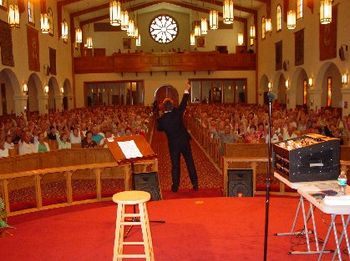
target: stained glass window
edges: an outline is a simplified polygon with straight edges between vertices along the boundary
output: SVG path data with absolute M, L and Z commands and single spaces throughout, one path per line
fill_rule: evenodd
M 329 77 L 327 79 L 327 105 L 329 108 L 332 104 L 332 79 L 333 78 Z
M 33 2 L 32 0 L 28 0 L 27 3 L 28 18 L 28 22 L 34 24 L 34 7 Z
M 155 17 L 151 23 L 149 27 L 149 30 L 152 37 L 155 41 L 159 43 L 166 44 L 172 42 L 176 37 L 178 33 L 178 25 L 174 18 L 171 17 L 167 15 L 160 15 L 156 17 Z
M 303 16 L 303 2 L 305 1 L 301 0 L 297 0 L 297 11 L 296 15 L 297 19 L 302 18 Z
M 261 29 L 262 35 L 262 39 L 265 39 L 266 35 L 266 18 L 264 17 L 262 17 L 261 21 L 262 31 Z

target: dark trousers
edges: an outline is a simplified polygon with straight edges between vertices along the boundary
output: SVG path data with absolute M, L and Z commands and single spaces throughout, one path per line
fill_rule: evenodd
M 189 140 L 186 140 L 171 144 L 169 144 L 169 149 L 172 166 L 172 182 L 174 187 L 179 187 L 180 181 L 180 158 L 181 154 L 182 154 L 185 160 L 189 175 L 191 182 L 193 186 L 198 186 L 198 179 L 192 155 L 191 148 Z

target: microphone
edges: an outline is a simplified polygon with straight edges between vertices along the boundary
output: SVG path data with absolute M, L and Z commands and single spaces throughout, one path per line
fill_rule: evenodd
M 267 97 L 269 101 L 272 101 L 276 99 L 276 94 L 270 91 L 267 93 Z

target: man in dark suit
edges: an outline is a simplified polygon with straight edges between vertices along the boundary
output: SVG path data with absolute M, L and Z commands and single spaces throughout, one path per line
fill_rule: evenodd
M 190 136 L 185 127 L 183 121 L 183 116 L 189 97 L 190 84 L 188 82 L 182 99 L 180 104 L 178 108 L 175 108 L 172 100 L 168 98 L 164 99 L 163 104 L 164 110 L 164 114 L 157 120 L 158 126 L 158 131 L 165 131 L 168 141 L 169 150 L 172 166 L 172 191 L 177 193 L 180 182 L 180 159 L 181 153 L 185 160 L 189 174 L 190 179 L 194 190 L 197 191 L 198 189 L 198 179 L 192 155 L 190 144 Z

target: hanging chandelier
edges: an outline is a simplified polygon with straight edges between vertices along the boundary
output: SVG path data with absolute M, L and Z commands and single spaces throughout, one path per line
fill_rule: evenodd
M 328 24 L 332 22 L 332 0 L 321 0 L 320 3 L 320 23 L 323 24 Z
M 126 31 L 128 30 L 129 17 L 128 12 L 127 10 L 123 11 L 121 13 L 121 30 Z
M 193 46 L 196 44 L 196 41 L 194 32 L 191 32 L 190 37 L 190 45 Z
M 40 21 L 41 27 L 41 32 L 44 34 L 48 34 L 50 30 L 50 27 L 48 15 L 47 13 L 41 13 L 41 17 Z
M 92 37 L 87 37 L 85 47 L 89 49 L 92 49 L 93 47 L 93 41 Z
M 11 4 L 9 5 L 8 18 L 8 23 L 11 28 L 19 28 L 20 22 L 20 16 L 18 6 L 17 4 Z
M 69 40 L 68 39 L 69 33 L 68 25 L 67 21 L 63 20 L 63 22 L 61 24 L 61 38 L 65 41 Z
M 203 17 L 205 18 L 201 18 L 201 27 L 200 25 L 201 34 L 205 35 L 205 33 L 206 35 L 208 31 L 208 27 L 207 18 Z
M 132 37 L 133 38 L 137 39 L 139 35 L 138 27 L 135 25 Z
M 135 42 L 136 46 L 140 47 L 141 45 L 141 36 L 139 33 L 136 39 L 136 44 Z
M 80 29 L 79 27 L 75 29 L 75 42 L 78 44 L 82 43 L 82 32 L 81 27 Z
M 112 0 L 114 1 L 110 1 L 110 24 L 113 26 L 119 26 L 121 23 L 121 5 L 120 1 Z
M 128 27 L 127 32 L 127 36 L 129 37 L 133 37 L 134 35 L 135 25 L 133 20 L 131 19 L 129 19 Z
M 201 28 L 199 24 L 196 24 L 194 28 L 194 34 L 197 38 L 197 36 L 201 36 Z
M 216 10 L 211 10 L 209 14 L 209 26 L 211 30 L 215 30 L 218 29 L 218 20 L 219 22 L 218 17 L 219 19 L 218 11 Z
M 244 37 L 243 33 L 238 33 L 237 39 L 238 43 L 238 45 L 242 46 L 244 42 Z
M 296 28 L 296 12 L 293 10 L 289 10 L 287 14 L 287 28 L 290 30 L 292 30 Z
M 266 18 L 265 23 L 265 29 L 266 33 L 268 33 L 272 32 L 272 23 L 271 18 Z
M 233 0 L 224 0 L 223 5 L 223 22 L 226 24 L 233 24 L 234 18 L 234 13 Z
M 255 26 L 253 25 L 251 25 L 249 29 L 249 34 L 250 38 L 255 38 L 256 37 L 256 33 Z

